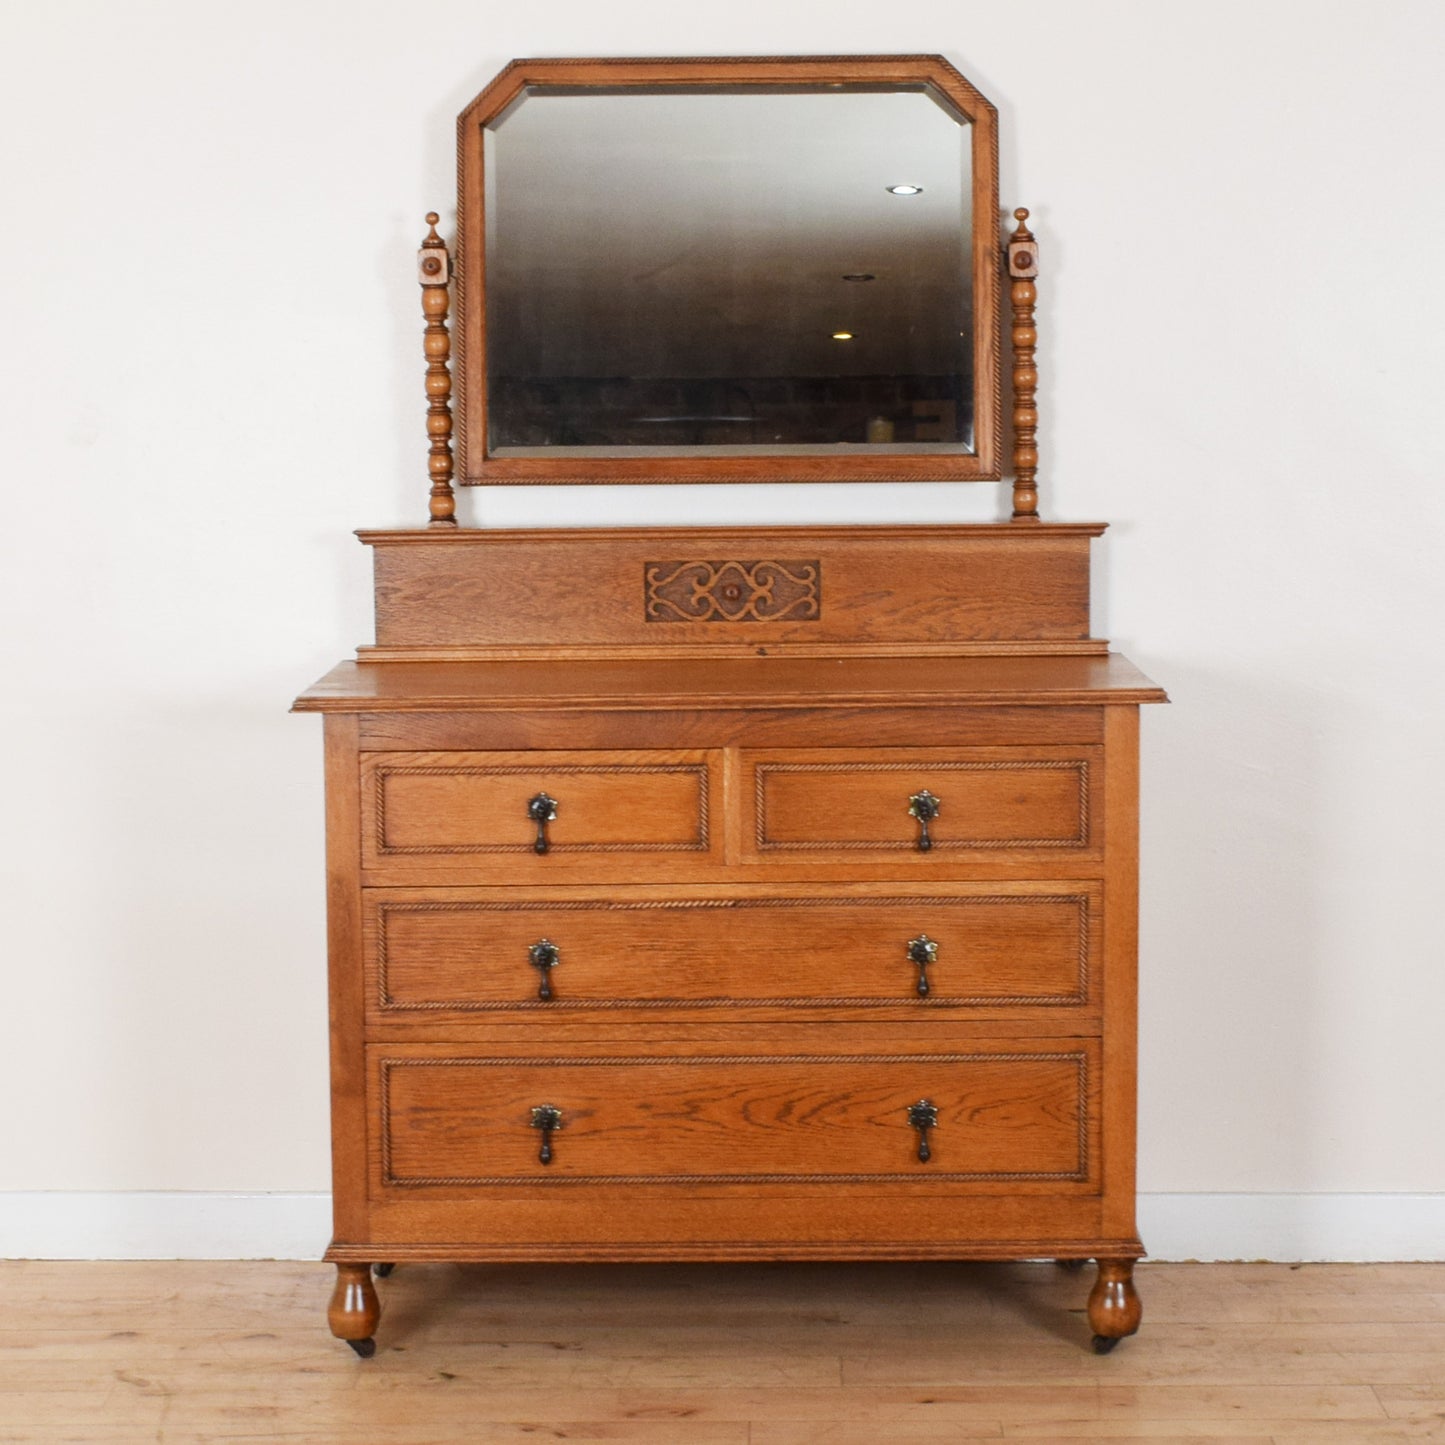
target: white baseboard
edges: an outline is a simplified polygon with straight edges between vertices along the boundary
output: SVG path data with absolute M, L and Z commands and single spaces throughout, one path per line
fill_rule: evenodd
M 326 1248 L 331 1238 L 331 1195 L 327 1193 L 113 1192 L 0 1192 L 0 1258 L 50 1259 L 317 1259 Z
M 1445 1194 L 1172 1194 L 1141 1194 L 1138 1203 L 1139 1231 L 1151 1258 L 1166 1260 L 1240 1260 L 1368 1262 L 1445 1260 Z
M 46 1259 L 317 1259 L 330 1241 L 330 1195 L 321 1193 L 55 1192 L 0 1192 L 0 1257 Z M 1142 1237 L 1154 1260 L 1394 1261 L 1445 1261 L 1445 1194 L 1160 1194 L 1140 1195 L 1138 1215 Z

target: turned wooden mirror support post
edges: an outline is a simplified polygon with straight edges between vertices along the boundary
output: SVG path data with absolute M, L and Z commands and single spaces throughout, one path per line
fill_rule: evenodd
M 1038 415 L 1036 398 L 1038 378 L 1035 356 L 1037 340 L 1035 314 L 1038 255 L 1034 236 L 1026 225 L 1030 211 L 1021 207 L 1014 212 L 1017 226 L 1008 244 L 1007 256 L 1012 314 L 1013 378 L 1014 475 L 1012 521 L 1033 523 L 1039 520 L 1036 476 L 1038 464 L 1036 434 Z
M 450 401 L 452 383 L 448 363 L 451 342 L 446 322 L 450 303 L 449 287 L 452 276 L 452 263 L 448 249 L 436 230 L 440 215 L 431 211 L 426 218 L 429 230 L 418 253 L 418 276 L 422 290 L 422 308 L 426 321 L 424 348 L 427 362 L 425 388 L 428 400 L 427 425 L 429 444 L 428 468 L 431 484 L 429 507 L 431 527 L 456 527 L 452 479 L 454 467 L 451 440 L 453 425 Z

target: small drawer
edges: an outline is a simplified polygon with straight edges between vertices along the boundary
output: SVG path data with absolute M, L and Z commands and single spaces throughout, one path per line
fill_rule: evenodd
M 966 854 L 1077 854 L 1092 851 L 1102 777 L 1102 749 L 1084 746 L 1018 749 L 793 750 L 743 754 L 744 793 L 753 814 L 744 846 L 754 858 L 836 862 L 874 853 L 939 860 Z
M 363 867 L 399 871 L 445 871 L 460 863 L 481 863 L 492 875 L 547 877 L 610 858 L 631 860 L 645 869 L 649 858 L 707 859 L 713 851 L 712 804 L 716 755 L 705 752 L 522 752 L 363 753 L 361 769 Z
M 1086 1186 L 1097 1181 L 1093 1092 L 1099 1066 L 1096 1040 L 998 1041 L 951 1053 L 787 1055 L 673 1058 L 547 1058 L 463 1057 L 437 1046 L 373 1048 L 371 1061 L 379 1187 L 383 1190 L 532 1185 L 918 1180 L 994 1189 L 1031 1183 Z
M 911 1009 L 1077 1009 L 1096 1002 L 1101 886 L 1093 882 L 939 885 L 924 891 L 829 891 L 801 888 L 736 894 L 655 889 L 572 889 L 563 897 L 516 889 L 367 889 L 364 916 L 369 1012 L 374 1023 L 416 1023 L 454 1016 L 556 1013 L 576 1009 L 681 1007 L 731 1009 L 906 1006 Z

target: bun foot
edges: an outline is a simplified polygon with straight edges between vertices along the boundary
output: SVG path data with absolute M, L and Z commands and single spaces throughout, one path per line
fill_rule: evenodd
M 1081 1271 L 1089 1261 L 1081 1259 L 1055 1259 L 1055 1266 L 1061 1270 L 1072 1273 Z
M 380 1317 L 380 1304 L 368 1264 L 337 1264 L 337 1279 L 328 1310 L 328 1321 L 332 1334 L 350 1344 L 362 1358 L 370 1357 L 375 1348 L 373 1337 Z
M 1130 1259 L 1099 1259 L 1098 1276 L 1088 1299 L 1088 1320 L 1094 1332 L 1093 1345 L 1096 1353 L 1107 1353 L 1121 1339 L 1138 1331 L 1142 1316 L 1142 1305 L 1133 1283 L 1134 1260 Z
M 391 1275 L 395 1267 L 395 1263 L 378 1263 L 373 1266 L 373 1273 L 376 1278 L 386 1278 Z

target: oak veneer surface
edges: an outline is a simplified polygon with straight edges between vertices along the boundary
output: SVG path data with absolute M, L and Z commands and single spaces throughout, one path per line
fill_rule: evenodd
M 540 533 L 375 533 L 378 646 L 373 659 L 339 665 L 295 704 L 326 715 L 334 1159 L 333 1332 L 369 1351 L 380 1308 L 367 1266 L 384 1261 L 559 1261 L 1070 1257 L 1099 1260 L 1088 1323 L 1108 1343 L 1135 1331 L 1134 1123 L 1137 708 L 1164 693 L 1088 633 L 1088 545 L 1098 525 L 1023 528 L 661 529 Z
M 565 893 L 510 888 L 503 898 L 486 889 L 368 889 L 365 920 L 369 1016 L 374 1024 L 462 1022 L 485 1015 L 557 1016 L 571 1009 L 646 1007 L 654 1017 L 665 1004 L 706 1006 L 710 1011 L 784 1004 L 860 1008 L 915 1008 L 922 996 L 932 1014 L 956 1008 L 1016 1017 L 1031 1004 L 1046 1015 L 1079 1010 L 1097 997 L 1102 888 L 1085 881 L 1062 891 L 1050 884 L 949 884 L 890 896 L 886 891 L 751 888 L 724 896 L 702 889 L 680 895 L 673 888 L 575 889 Z M 542 938 L 554 945 L 557 962 L 547 970 L 546 999 L 530 950 Z M 921 969 L 907 945 L 922 934 L 934 945 L 933 958 Z
M 996 749 L 790 750 L 767 754 L 745 751 L 740 758 L 745 792 L 752 800 L 752 845 L 758 853 L 806 851 L 824 853 L 918 850 L 918 826 L 899 802 L 920 788 L 947 794 L 948 808 L 930 824 L 929 851 L 954 849 L 983 850 L 1017 847 L 1083 849 L 1091 842 L 1090 773 L 1097 773 L 1103 760 L 1099 749 L 1013 749 Z
M 379 818 L 375 838 L 367 840 L 379 856 L 490 851 L 525 855 L 533 846 L 539 829 L 517 802 L 552 789 L 566 794 L 566 805 L 546 827 L 549 851 L 706 851 L 709 840 L 709 794 L 715 791 L 716 758 L 701 752 L 627 752 L 581 749 L 568 752 L 533 751 L 508 753 L 424 752 L 367 754 L 362 766 L 363 795 Z
M 455 530 L 360 534 L 374 554 L 377 648 L 384 650 L 475 650 L 491 655 L 588 649 L 645 653 L 783 651 L 1045 650 L 1102 653 L 1106 644 L 1089 637 L 1089 543 L 1103 526 L 1040 524 L 1021 527 L 955 527 L 759 529 L 632 529 L 531 531 Z
M 1082 1280 L 1048 1264 L 517 1266 L 402 1265 L 385 1284 L 388 1311 L 373 1361 L 317 1344 L 330 1279 L 308 1262 L 0 1262 L 0 1441 L 7 1445 L 269 1442 L 327 1445 L 440 1445 L 444 1442 L 623 1441 L 646 1445 L 871 1445 L 897 1441 L 1046 1440 L 1056 1445 L 1207 1440 L 1222 1445 L 1394 1445 L 1445 1441 L 1445 1265 L 1143 1264 L 1139 1273 L 1150 1316 L 1142 1334 L 1104 1359 L 1082 1350 Z
M 1089 1048 L 1078 1041 L 1068 1048 L 1007 1043 L 965 1054 L 912 1054 L 778 1058 L 640 1057 L 589 1060 L 444 1057 L 403 1045 L 376 1049 L 383 1188 L 440 1189 L 538 1181 L 538 1135 L 527 1127 L 531 1106 L 554 1100 L 561 1121 L 550 1142 L 549 1185 L 573 1180 L 607 1185 L 831 1181 L 919 1180 L 997 1185 L 1039 1179 L 1086 1182 L 1091 1172 L 1086 1131 Z M 912 1103 L 925 1094 L 938 1109 L 927 1165 L 920 1162 L 918 1133 L 898 1125 Z M 603 1220 L 602 1245 L 616 1233 L 613 1221 Z M 587 1227 L 579 1218 L 573 1238 Z
M 1096 1257 L 1101 1265 L 1088 1311 L 1095 1335 L 1125 1336 L 1139 1323 L 1128 1273 L 1140 1251 L 1133 1218 L 1134 903 L 1137 706 L 1163 694 L 1115 655 L 1013 657 L 640 659 L 342 664 L 296 704 L 327 714 L 336 1233 L 328 1254 L 340 1272 L 332 1329 L 367 1346 L 379 1313 L 366 1265 L 377 1261 Z M 926 792 L 943 801 L 925 835 L 914 805 Z M 540 837 L 528 800 L 545 793 L 554 812 Z

